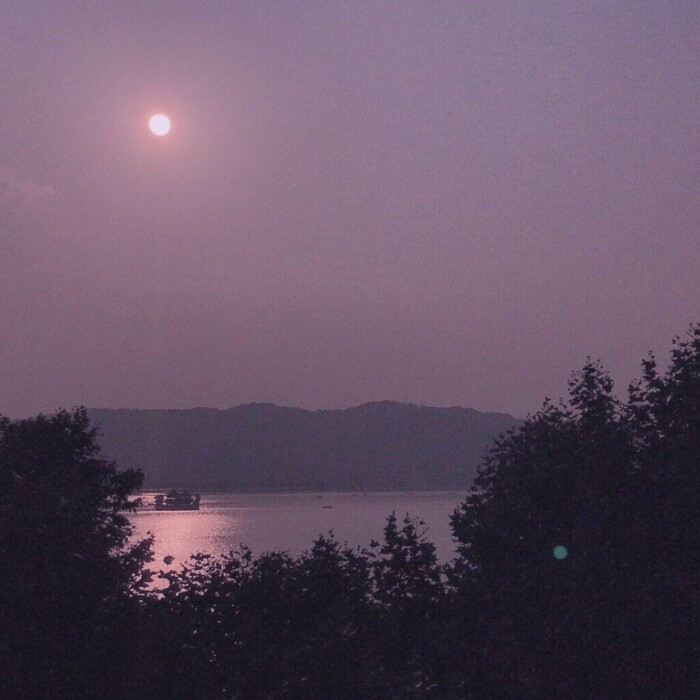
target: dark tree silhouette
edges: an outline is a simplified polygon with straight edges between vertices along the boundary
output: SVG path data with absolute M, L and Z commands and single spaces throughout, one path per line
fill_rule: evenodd
M 114 638 L 115 627 L 136 614 L 127 597 L 147 583 L 148 575 L 143 566 L 151 557 L 151 539 L 131 543 L 132 529 L 124 513 L 136 505 L 130 496 L 143 480 L 140 471 L 118 472 L 114 464 L 100 457 L 95 428 L 91 427 L 84 407 L 71 412 L 63 410 L 54 415 L 14 421 L 0 417 L 0 561 L 3 567 L 0 588 L 0 656 L 4 670 L 0 682 L 5 684 L 13 697 L 75 697 L 101 691 L 108 698 L 121 681 L 114 674 L 125 673 L 118 655 L 128 650 L 129 624 Z
M 689 697 L 698 695 L 698 607 L 700 484 L 700 326 L 694 326 L 687 341 L 676 340 L 668 373 L 660 377 L 652 357 L 643 364 L 644 380 L 631 386 L 627 404 L 614 397 L 612 380 L 599 364 L 589 361 L 570 381 L 568 402 L 555 405 L 549 401 L 519 429 L 499 438 L 484 463 L 470 495 L 452 517 L 453 530 L 460 547 L 453 574 L 463 587 L 479 591 L 485 612 L 482 628 L 485 642 L 483 657 L 494 681 L 520 697 Z

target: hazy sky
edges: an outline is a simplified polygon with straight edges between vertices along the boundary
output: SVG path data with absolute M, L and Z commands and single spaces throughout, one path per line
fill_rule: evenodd
M 37 2 L 0 3 L 0 413 L 13 417 L 80 404 L 96 407 L 225 407 L 258 400 L 312 408 L 339 408 L 380 399 L 505 411 L 521 416 L 566 391 L 566 379 L 589 355 L 601 359 L 624 389 L 649 349 L 664 359 L 672 337 L 700 319 L 700 216 L 698 127 L 700 120 L 700 2 L 683 0 L 313 2 Z M 174 125 L 167 138 L 150 135 L 146 122 L 153 112 L 166 112 Z

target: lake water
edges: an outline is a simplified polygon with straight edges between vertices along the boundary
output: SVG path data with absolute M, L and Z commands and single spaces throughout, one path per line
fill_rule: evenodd
M 219 555 L 237 548 L 241 543 L 250 547 L 254 556 L 270 551 L 286 551 L 296 555 L 309 548 L 316 537 L 333 530 L 336 539 L 353 547 L 359 545 L 368 547 L 372 539 L 381 541 L 387 516 L 394 510 L 400 520 L 407 513 L 425 521 L 426 538 L 436 545 L 438 558 L 446 563 L 455 551 L 448 517 L 464 499 L 467 492 L 422 492 L 418 493 L 329 493 L 243 494 L 221 493 L 202 494 L 200 510 L 172 512 L 143 509 L 130 516 L 138 535 L 144 536 L 149 530 L 155 537 L 155 560 L 151 566 L 167 569 L 162 559 L 168 555 L 175 557 L 172 567 L 187 559 L 192 553 L 203 552 Z M 144 503 L 152 502 L 152 496 L 145 494 Z

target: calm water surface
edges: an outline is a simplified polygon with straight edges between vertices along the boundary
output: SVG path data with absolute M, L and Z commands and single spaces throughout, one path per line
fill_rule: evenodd
M 353 546 L 368 546 L 372 539 L 381 540 L 387 516 L 394 510 L 400 519 L 407 513 L 424 521 L 427 528 L 426 538 L 436 545 L 438 558 L 444 562 L 450 559 L 454 550 L 448 516 L 465 498 L 467 492 L 422 492 L 414 493 L 233 494 L 229 493 L 202 494 L 200 510 L 173 512 L 144 509 L 130 516 L 139 536 L 151 531 L 155 537 L 155 560 L 151 566 L 166 568 L 162 559 L 168 554 L 175 558 L 174 566 L 196 552 L 205 552 L 217 555 L 236 549 L 241 543 L 250 547 L 254 556 L 270 551 L 284 550 L 296 555 L 309 548 L 316 537 L 332 530 L 338 540 Z M 143 502 L 148 505 L 154 497 L 145 493 Z

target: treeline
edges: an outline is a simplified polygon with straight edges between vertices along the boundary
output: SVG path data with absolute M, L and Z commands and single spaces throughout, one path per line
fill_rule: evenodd
M 673 344 L 669 369 L 660 373 L 652 356 L 642 362 L 642 379 L 630 387 L 625 402 L 614 396 L 612 380 L 599 364 L 590 361 L 571 377 L 568 400 L 550 403 L 495 442 L 466 501 L 450 517 L 459 552 L 451 563 L 438 564 L 433 545 L 422 538 L 420 522 L 390 515 L 382 542 L 353 550 L 323 535 L 299 558 L 276 552 L 254 559 L 245 548 L 221 558 L 199 554 L 177 572 L 152 572 L 150 540 L 134 543 L 124 512 L 134 507 L 133 494 L 142 477 L 137 471 L 120 472 L 99 454 L 95 433 L 83 409 L 28 420 L 0 422 L 0 654 L 3 697 L 176 699 L 333 698 L 700 698 L 700 546 L 700 323 Z M 163 588 L 148 587 L 158 577 Z

